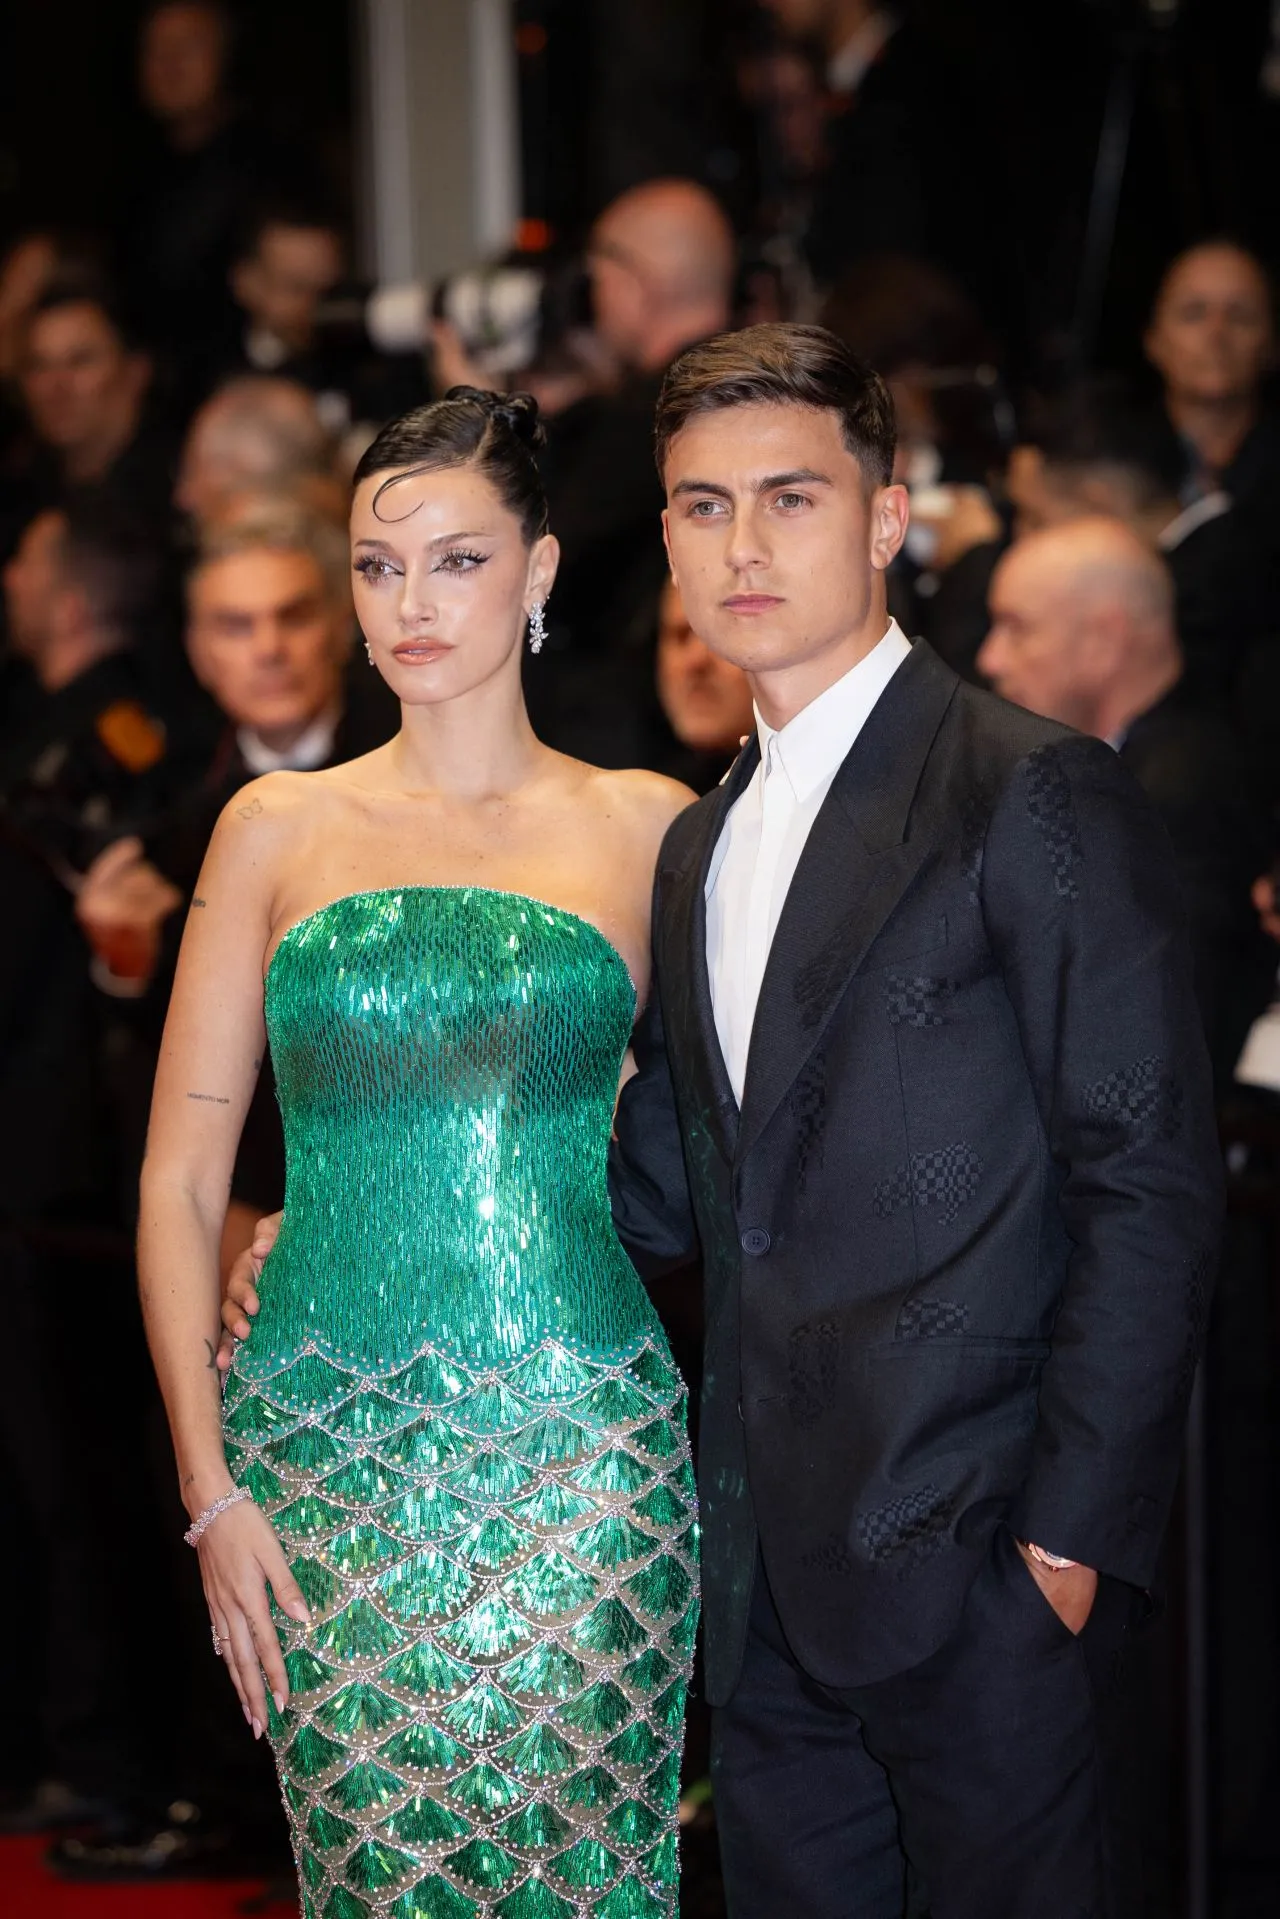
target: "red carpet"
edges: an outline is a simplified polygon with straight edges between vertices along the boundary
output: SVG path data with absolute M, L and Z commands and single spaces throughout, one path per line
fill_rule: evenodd
M 259 1919 L 296 1919 L 297 1907 L 291 1902 L 263 1902 L 262 1882 L 199 1882 L 161 1886 L 85 1886 L 66 1883 L 45 1871 L 41 1857 L 47 1841 L 42 1838 L 0 1840 L 0 1912 L 4 1919 L 240 1919 L 240 1915 L 259 1915 Z

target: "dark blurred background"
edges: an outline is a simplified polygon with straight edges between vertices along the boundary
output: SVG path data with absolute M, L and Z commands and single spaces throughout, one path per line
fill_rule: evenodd
M 1182 869 L 1230 1185 L 1227 1244 L 1157 1614 L 1132 1674 L 1145 1758 L 1131 1789 L 1150 1864 L 1150 1919 L 1248 1919 L 1280 1911 L 1280 1105 L 1280 457 L 1273 274 L 1280 256 L 1280 7 L 1261 0 L 447 0 L 50 0 L 0 11 L 0 1001 L 0 1300 L 14 1355 L 0 1402 L 0 1530 L 22 1575 L 0 1580 L 0 1903 L 16 1914 L 93 1915 L 96 1887 L 125 1886 L 138 1914 L 292 1910 L 293 1885 L 273 1775 L 242 1729 L 209 1641 L 136 1310 L 131 1238 L 146 1107 L 182 917 L 219 807 L 252 774 L 338 762 L 389 737 L 398 715 L 355 644 L 344 540 L 351 469 L 381 424 L 460 381 L 534 390 L 550 427 L 544 471 L 564 559 L 527 691 L 547 741 L 605 765 L 646 764 L 708 790 L 753 722 L 746 681 L 702 646 L 665 575 L 650 438 L 657 384 L 680 348 L 729 326 L 770 319 L 822 320 L 880 369 L 893 389 L 914 530 L 889 579 L 895 617 L 967 677 L 1109 741 L 1161 810 Z M 703 1708 L 692 1707 L 686 1770 L 684 1919 L 722 1915 Z M 223 1243 L 226 1265 L 282 1194 L 281 1146 L 268 1072 L 247 1126 Z M 659 1303 L 691 1384 L 700 1369 L 697 1273 L 665 1281 Z M 142 1618 L 155 1619 L 166 1710 L 157 1716 L 120 1668 Z M 1086 547 L 1101 515 L 1138 556 L 1098 599 Z M 1152 551 L 1161 555 L 1162 611 L 1133 586 Z

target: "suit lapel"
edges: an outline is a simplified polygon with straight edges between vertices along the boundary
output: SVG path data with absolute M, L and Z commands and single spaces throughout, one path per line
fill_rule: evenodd
M 738 1146 L 739 1158 L 750 1152 L 817 1042 L 855 970 L 933 846 L 928 835 L 906 836 L 908 817 L 933 741 L 959 681 L 924 643 L 917 643 L 885 690 L 840 769 L 813 826 L 784 904 L 762 983 L 748 1059 Z
M 663 912 L 662 944 L 671 959 L 663 974 L 664 1015 L 668 1040 L 681 1044 L 693 1037 L 693 1063 L 699 1083 L 700 1101 L 711 1115 L 724 1157 L 732 1161 L 738 1125 L 738 1106 L 726 1068 L 715 1023 L 706 953 L 706 881 L 727 814 L 748 784 L 759 762 L 759 743 L 754 733 L 721 786 L 701 802 L 697 823 L 686 844 L 682 860 L 662 872 Z

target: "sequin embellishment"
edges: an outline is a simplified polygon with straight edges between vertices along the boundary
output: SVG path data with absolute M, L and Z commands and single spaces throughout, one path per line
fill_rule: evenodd
M 622 959 L 589 922 L 531 899 L 482 889 L 400 888 L 339 899 L 287 933 L 268 974 L 267 1013 L 288 1147 L 286 1226 L 261 1278 L 262 1312 L 228 1379 L 223 1426 L 234 1479 L 252 1490 L 275 1526 L 314 1615 L 306 1628 L 277 1617 L 293 1693 L 269 1727 L 292 1831 L 304 1919 L 670 1919 L 676 1910 L 676 1811 L 685 1695 L 697 1622 L 697 1518 L 682 1385 L 646 1294 L 612 1231 L 605 1174 L 613 1101 L 635 1001 Z

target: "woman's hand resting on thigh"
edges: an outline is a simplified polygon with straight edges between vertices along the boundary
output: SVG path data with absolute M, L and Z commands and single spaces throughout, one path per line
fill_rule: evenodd
M 278 1711 L 283 1712 L 290 1688 L 267 1596 L 268 1585 L 280 1609 L 302 1624 L 311 1618 L 303 1594 L 289 1570 L 282 1547 L 267 1517 L 248 1499 L 228 1508 L 209 1524 L 197 1546 L 204 1589 L 218 1646 L 255 1737 L 260 1738 L 267 1723 L 266 1690 L 270 1691 Z
M 217 1355 L 217 1368 L 225 1374 L 230 1366 L 237 1342 L 248 1338 L 251 1331 L 251 1321 L 260 1308 L 256 1285 L 263 1266 L 278 1237 L 284 1215 L 281 1211 L 258 1221 L 251 1246 L 235 1260 L 228 1273 L 221 1308 L 223 1331 Z

